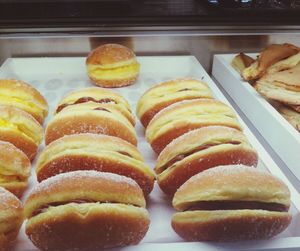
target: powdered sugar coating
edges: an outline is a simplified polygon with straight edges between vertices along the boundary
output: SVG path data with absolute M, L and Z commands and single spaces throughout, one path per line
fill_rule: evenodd
M 123 176 L 112 173 L 105 172 L 101 172 L 90 170 L 84 170 L 86 171 L 79 170 L 81 171 L 76 171 L 65 173 L 59 174 L 55 176 L 49 178 L 45 180 L 40 183 L 34 188 L 33 187 L 32 193 L 40 192 L 46 190 L 50 187 L 58 185 L 65 180 L 75 179 L 94 178 L 105 179 L 115 183 L 126 183 L 127 185 L 136 187 L 139 189 L 138 185 L 133 179 Z
M 1 187 L 0 188 L 0 210 L 18 209 L 21 208 L 21 203 L 17 197 L 13 194 L 5 189 Z
M 283 185 L 284 186 L 286 186 L 282 180 L 275 176 L 265 171 L 261 170 L 251 167 L 240 164 L 236 164 L 238 165 L 229 165 L 219 166 L 212 168 L 206 170 L 190 178 L 190 179 L 181 187 L 189 185 L 188 184 L 193 182 L 199 178 L 199 175 L 201 178 L 216 177 L 221 174 L 240 174 L 242 175 L 246 173 L 250 173 L 254 175 L 256 175 L 265 176 L 266 180 L 270 179 L 270 178 L 277 181 Z

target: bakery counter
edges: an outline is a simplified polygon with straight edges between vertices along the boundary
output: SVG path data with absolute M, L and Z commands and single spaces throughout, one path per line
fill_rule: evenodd
M 135 207 L 140 226 L 131 230 L 132 234 L 124 239 L 120 237 L 113 243 L 120 245 L 141 242 L 137 245 L 112 250 L 172 250 L 176 249 L 237 250 L 296 250 L 300 248 L 299 215 L 300 195 L 281 168 L 272 158 L 236 110 L 230 103 L 194 56 L 138 56 L 136 59 L 141 68 L 139 78 L 135 80 L 122 82 L 125 87 L 114 89 L 106 89 L 99 94 L 92 90 L 92 82 L 101 85 L 114 83 L 102 80 L 112 62 L 105 61 L 108 65 L 97 70 L 92 67 L 95 60 L 92 53 L 86 69 L 86 57 L 44 57 L 8 58 L 0 68 L 0 79 L 22 79 L 40 92 L 49 103 L 49 115 L 45 121 L 47 146 L 42 143 L 39 150 L 37 159 L 33 162 L 32 172 L 24 198 L 28 198 L 25 205 L 25 213 L 27 226 L 23 225 L 17 239 L 14 250 L 36 250 L 35 246 L 56 245 L 84 245 L 72 240 L 72 235 L 66 235 L 66 241 L 58 234 L 45 234 L 50 228 L 60 234 L 63 229 L 54 227 L 61 214 L 60 207 L 67 207 L 66 201 L 77 205 L 82 215 L 89 215 L 84 207 L 85 203 L 96 204 L 100 197 L 119 193 L 120 189 L 124 189 L 123 197 L 105 198 L 106 203 L 116 207 L 116 201 L 122 204 L 122 208 Z M 94 154 L 101 155 L 104 150 L 114 152 L 112 145 L 101 143 L 103 136 L 90 136 L 84 140 L 82 135 L 72 136 L 74 132 L 106 133 L 124 139 L 118 152 L 119 159 L 114 165 L 119 165 L 129 158 L 136 158 L 132 163 L 138 163 L 139 168 L 144 170 L 143 175 L 136 176 L 133 171 L 125 172 L 126 176 L 134 178 L 140 186 L 128 178 L 118 178 L 112 175 L 100 175 L 86 171 L 79 171 L 75 174 L 59 174 L 45 181 L 42 180 L 55 174 L 51 171 L 70 172 L 70 168 L 80 169 L 72 159 L 59 159 L 62 153 L 72 156 L 84 150 L 84 155 L 90 155 L 85 159 L 88 164 Z M 229 226 L 229 232 L 221 231 L 219 237 L 213 230 L 209 236 L 199 234 L 190 236 L 189 219 L 195 219 L 198 225 L 197 216 L 189 217 L 190 214 L 211 212 L 219 207 L 238 213 L 247 223 L 247 228 L 239 221 L 235 224 L 225 221 L 221 223 Z M 201 184 L 203 179 L 207 179 L 208 185 L 202 189 L 209 192 L 214 199 L 211 204 L 199 203 L 204 197 L 190 205 L 184 194 L 188 194 Z M 150 122 L 143 119 L 143 115 L 149 108 L 148 98 L 169 107 L 159 110 L 153 108 L 156 114 Z M 79 199 L 80 189 L 86 189 L 87 184 L 93 184 L 99 190 L 112 189 L 104 194 L 90 195 Z M 92 121 L 85 117 L 88 112 L 89 118 L 100 117 L 113 122 L 109 125 L 93 126 Z M 120 68 L 116 71 L 124 79 L 137 73 L 136 68 L 127 68 L 129 72 L 123 72 L 124 65 L 116 64 Z M 38 226 L 37 217 L 51 213 L 54 220 Z M 65 201 L 58 202 L 53 192 L 62 193 L 70 188 L 74 193 L 65 196 Z M 225 202 L 212 192 L 219 189 L 219 193 L 229 192 L 229 204 Z M 247 189 L 254 195 L 230 193 L 234 190 L 233 184 L 241 191 Z M 142 123 L 137 120 L 134 128 L 130 111 L 137 111 L 137 116 Z M 129 66 L 136 65 L 135 57 L 128 51 Z M 104 168 L 105 162 L 94 163 L 87 168 Z M 149 167 L 155 171 L 157 178 L 152 192 L 153 172 L 147 171 Z M 271 218 L 277 216 L 275 225 L 264 220 L 266 216 Z M 279 196 L 277 200 L 268 192 L 271 186 Z M 200 224 L 192 233 L 202 233 L 206 232 Z M 122 130 L 108 130 L 113 124 L 122 126 Z M 204 171 L 207 168 L 231 163 L 232 167 L 217 167 Z M 134 194 L 135 201 L 131 200 L 126 196 L 127 192 Z M 250 211 L 248 216 L 240 212 L 241 207 Z M 197 95 L 197 100 L 187 100 L 190 94 Z M 175 193 L 173 204 L 171 197 L 179 186 L 187 183 Z M 81 119 L 73 120 L 70 125 L 70 114 Z M 265 209 L 266 215 L 262 216 L 257 208 Z M 101 187 L 102 182 L 109 182 L 111 186 Z M 155 95 L 164 90 L 167 100 L 161 95 Z M 177 138 L 162 150 L 171 138 Z M 99 154 L 90 146 L 95 146 L 101 150 Z M 198 130 L 179 136 L 193 128 Z M 64 232 L 69 234 L 72 229 L 65 227 Z M 50 144 L 52 134 L 57 140 Z M 250 201 L 242 203 L 239 196 Z M 108 165 L 110 172 L 118 172 Z M 117 226 L 106 222 L 111 226 L 110 231 Z M 272 237 L 270 240 L 252 240 Z M 225 179 L 229 186 L 222 187 Z M 178 167 L 173 166 L 177 161 L 181 163 Z M 209 129 L 202 126 L 209 122 Z M 257 168 L 246 167 L 242 165 L 257 166 Z M 260 198 L 261 194 L 266 194 L 267 198 Z M 95 56 L 104 52 L 95 51 Z M 256 193 L 254 187 L 262 189 Z M 194 175 L 190 182 L 184 182 Z M 110 91 L 115 93 L 105 97 Z M 90 241 L 89 245 L 99 245 Z M 94 238 L 92 234 L 85 238 Z M 183 125 L 188 120 L 188 127 Z M 25 233 L 25 229 L 30 238 L 33 244 Z M 54 158 L 47 163 L 46 159 Z M 64 133 L 71 135 L 62 137 Z M 217 187 L 209 186 L 217 183 Z M 61 125 L 56 124 L 62 119 Z M 126 109 L 118 107 L 125 105 Z M 66 169 L 62 168 L 68 162 Z M 182 225 L 181 219 L 186 219 Z M 52 129 L 55 123 L 56 129 Z

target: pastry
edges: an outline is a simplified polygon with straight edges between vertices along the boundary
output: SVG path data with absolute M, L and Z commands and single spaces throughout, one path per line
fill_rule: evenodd
M 243 70 L 251 65 L 255 60 L 251 57 L 243 53 L 239 53 L 239 54 L 235 56 L 231 63 L 232 67 L 239 73 L 242 74 Z
M 266 73 L 268 68 L 276 63 L 280 61 L 296 54 L 299 53 L 300 49 L 297 47 L 293 45 L 285 43 L 286 44 L 272 44 L 262 51 L 258 57 L 250 66 L 243 70 L 242 74 L 243 78 L 247 81 L 254 80 L 256 80 L 260 78 Z
M 173 205 L 179 212 L 174 214 L 172 220 L 172 226 L 176 233 L 186 240 L 193 241 L 236 241 L 245 240 L 268 239 L 280 233 L 286 229 L 290 223 L 292 218 L 288 212 L 290 205 L 290 193 L 288 187 L 280 180 L 271 174 L 257 170 L 257 169 L 240 165 L 232 165 L 212 168 L 194 176 L 181 186 L 175 194 L 173 200 Z
M 296 66 L 290 69 L 271 74 L 267 74 L 255 83 L 254 88 L 260 93 L 267 98 L 282 102 L 283 103 L 291 105 L 300 105 L 300 62 Z
M 27 220 L 25 228 L 26 234 L 36 247 L 42 250 L 54 250 L 58 251 L 71 250 L 97 250 L 103 248 L 115 247 L 128 245 L 137 244 L 142 240 L 148 230 L 150 221 L 148 213 L 145 207 L 145 200 L 142 191 L 135 181 L 124 176 L 110 173 L 105 173 L 94 171 L 76 171 L 57 175 L 40 183 L 33 189 L 25 203 L 24 208 L 24 213 Z
M 27 112 L 33 116 L 38 122 L 42 124 L 45 118 L 48 114 L 48 105 L 46 101 L 42 95 L 34 88 L 28 84 L 24 82 L 19 80 L 7 79 L 0 79 L 0 105 L 10 105 L 21 109 Z
M 241 129 L 240 125 L 234 112 L 229 106 L 219 101 L 211 99 L 199 99 L 195 100 L 182 101 L 171 105 L 157 113 L 153 118 L 146 129 L 146 138 L 155 152 L 159 154 L 171 141 L 189 131 L 202 127 L 213 125 L 218 125 Z
M 0 141 L 0 187 L 3 187 L 14 194 L 18 197 L 21 197 L 23 193 L 27 187 L 28 183 L 28 179 L 30 175 L 31 165 L 30 161 L 26 155 L 12 144 L 8 142 Z
M 210 168 L 221 165 L 238 164 L 244 164 L 250 166 L 256 166 L 258 162 L 258 156 L 256 151 L 251 146 L 242 132 L 236 129 L 220 126 L 210 126 L 191 131 L 177 138 L 168 145 L 164 149 L 159 155 L 155 169 L 159 186 L 168 195 L 172 196 L 181 185 L 191 177 L 196 174 Z
M 23 222 L 23 211 L 21 203 L 18 198 L 11 193 L 5 189 L 0 187 L 0 251 L 7 251 L 11 250 L 13 243 L 16 239 L 20 228 Z
M 299 132 L 300 132 L 300 113 L 299 113 L 296 111 L 287 106 L 283 105 L 280 105 L 276 107 L 276 108 L 281 115 Z
M 136 82 L 139 74 L 140 66 L 133 51 L 127 47 L 117 44 L 105 44 L 91 51 L 86 60 L 87 71 L 89 77 L 94 84 L 103 87 L 119 87 L 131 85 Z
M 79 170 L 92 170 L 115 173 L 129 177 L 135 180 L 140 186 L 146 196 L 152 191 L 155 178 L 153 171 L 147 166 L 145 164 L 142 156 L 139 152 L 136 147 L 121 139 L 115 137 L 104 135 L 99 135 L 86 133 L 66 136 L 55 141 L 48 145 L 40 155 L 37 161 L 36 173 L 38 181 L 41 181 L 57 174 L 67 172 Z
M 11 143 L 21 150 L 27 155 L 30 160 L 33 160 L 37 152 L 38 147 L 43 137 L 43 129 L 41 125 L 29 114 L 18 108 L 11 106 L 0 106 L 0 141 L 7 141 Z
M 107 104 L 99 104 L 91 102 L 86 103 L 76 104 L 65 108 L 60 112 L 48 123 L 45 134 L 45 139 L 46 145 L 57 139 L 67 135 L 82 133 L 89 133 L 102 134 L 114 136 L 124 139 L 134 145 L 137 145 L 137 137 L 133 126 L 123 114 L 117 109 L 113 105 L 107 106 Z
M 209 88 L 205 83 L 195 79 L 188 78 L 184 79 L 177 79 L 164 82 L 153 87 L 146 91 L 143 95 L 139 100 L 137 106 L 137 113 L 140 120 L 144 127 L 146 127 L 154 116 L 157 113 L 164 108 L 172 104 L 183 100 L 187 100 L 201 98 L 213 98 L 212 94 Z
M 278 62 L 273 65 L 272 65 L 267 69 L 267 73 L 270 74 L 290 69 L 296 66 L 300 61 L 300 52 L 298 52 L 298 53 L 285 59 Z
M 104 106 L 113 106 L 117 109 L 135 126 L 135 120 L 133 115 L 132 115 L 130 107 L 127 101 L 120 95 L 107 89 L 96 87 L 88 87 L 90 88 L 85 88 L 68 93 L 60 102 L 55 109 L 55 113 L 59 113 L 61 111 L 65 108 L 77 104 L 86 103 L 90 102 L 103 105 Z

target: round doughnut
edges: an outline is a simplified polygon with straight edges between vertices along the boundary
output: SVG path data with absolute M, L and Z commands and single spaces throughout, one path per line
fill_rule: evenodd
M 157 113 L 164 108 L 174 103 L 184 100 L 196 99 L 201 98 L 213 98 L 212 94 L 207 84 L 203 82 L 196 79 L 188 78 L 183 78 L 181 79 L 176 79 L 168 81 L 158 84 L 146 91 L 143 95 L 139 100 L 137 106 L 137 114 L 140 120 L 144 127 L 146 127 L 154 116 Z
M 5 189 L 0 186 L 0 251 L 7 251 L 11 250 L 11 247 L 16 239 L 20 228 L 23 222 L 23 209 L 21 203 L 17 197 Z
M 113 106 L 108 106 L 105 104 L 99 104 L 91 102 L 69 106 L 65 108 L 55 116 L 53 118 L 47 125 L 45 135 L 45 141 L 46 145 L 66 135 L 85 133 L 103 134 L 118 137 L 134 145 L 137 145 L 137 138 L 135 130 L 133 126 L 121 112 Z
M 32 191 L 25 203 L 24 210 L 25 216 L 27 220 L 25 228 L 26 233 L 35 246 L 43 250 L 95 250 L 103 248 L 131 245 L 139 243 L 143 238 L 148 230 L 150 221 L 148 213 L 145 207 L 145 200 L 142 191 L 135 181 L 124 176 L 110 173 L 105 173 L 94 171 L 75 171 L 54 176 L 38 184 Z
M 152 191 L 155 178 L 154 172 L 145 164 L 143 158 L 136 147 L 121 139 L 111 136 L 86 133 L 84 134 L 77 134 L 65 136 L 49 144 L 39 156 L 36 167 L 37 178 L 39 182 L 52 176 L 62 173 L 79 170 L 93 170 L 114 173 L 129 177 L 135 180 L 142 189 L 145 195 L 147 195 Z
M 135 83 L 138 77 L 140 69 L 140 65 L 137 61 L 135 54 L 132 50 L 122 45 L 116 44 L 106 44 L 98 47 L 89 53 L 87 57 L 86 62 L 87 72 L 89 77 L 94 84 L 102 87 L 106 87 L 110 88 L 127 86 Z
M 120 95 L 107 89 L 96 87 L 88 87 L 90 88 L 85 88 L 74 91 L 69 93 L 60 101 L 55 110 L 55 113 L 58 113 L 65 108 L 69 106 L 82 103 L 91 102 L 98 104 L 109 106 L 113 106 L 117 109 L 135 126 L 135 120 L 133 115 L 132 115 L 129 103 Z
M 238 164 L 243 164 L 249 166 L 256 166 L 258 162 L 258 154 L 252 147 L 242 132 L 236 129 L 220 126 L 208 126 L 191 131 L 177 138 L 168 145 L 166 147 L 159 155 L 155 169 L 159 186 L 168 195 L 173 196 L 177 189 L 191 177 L 196 174 L 210 168 L 221 165 Z
M 18 108 L 11 106 L 0 106 L 0 141 L 6 141 L 11 143 L 21 150 L 27 155 L 30 160 L 33 160 L 37 152 L 39 144 L 42 140 L 43 136 L 43 129 L 41 125 L 28 113 Z
M 219 101 L 211 99 L 196 99 L 194 100 L 181 101 L 165 108 L 156 114 L 151 121 L 146 129 L 146 138 L 155 152 L 159 154 L 171 141 L 189 131 L 206 126 L 216 125 L 225 126 L 241 130 L 241 127 L 237 119 L 235 112 L 227 105 Z
M 230 165 L 211 168 L 196 175 L 191 178 L 179 188 L 175 194 L 172 202 L 175 209 L 181 211 L 173 215 L 172 222 L 172 226 L 176 233 L 186 240 L 193 241 L 234 241 L 264 239 L 269 239 L 285 230 L 291 222 L 292 217 L 288 212 L 290 205 L 290 193 L 288 187 L 280 180 L 271 174 L 249 167 L 242 165 Z
M 28 84 L 24 82 L 19 80 L 9 79 L 0 79 L 0 105 L 10 105 L 21 109 L 27 112 L 33 116 L 39 123 L 43 124 L 44 120 L 48 114 L 48 105 L 45 99 L 35 88 Z
M 12 144 L 8 142 L 0 141 L 0 187 L 3 187 L 14 194 L 18 197 L 21 197 L 28 185 L 28 179 L 30 175 L 31 165 L 30 161 L 26 155 Z

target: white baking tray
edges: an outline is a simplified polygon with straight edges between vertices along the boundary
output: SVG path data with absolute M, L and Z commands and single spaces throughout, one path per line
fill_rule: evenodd
M 236 54 L 225 54 L 223 55 L 215 55 L 213 63 L 213 75 L 239 107 L 275 151 L 297 178 L 300 182 L 300 170 L 299 166 L 300 160 L 300 133 L 292 126 L 287 121 L 275 108 L 271 105 L 248 83 L 243 80 L 240 75 L 230 64 Z M 257 54 L 248 54 L 255 58 Z
M 293 204 L 290 211 L 294 217 L 291 225 L 287 230 L 272 240 L 262 241 L 256 241 L 233 243 L 208 243 L 186 242 L 179 237 L 172 229 L 170 224 L 172 215 L 174 211 L 171 206 L 171 202 L 159 189 L 157 184 L 147 201 L 147 205 L 151 218 L 151 223 L 149 231 L 143 241 L 138 245 L 114 250 L 162 250 L 166 251 L 171 250 L 206 250 L 210 251 L 217 250 L 272 250 L 276 248 L 280 248 L 280 250 L 291 248 L 300 248 L 300 228 L 298 227 L 300 222 L 300 196 L 292 186 L 280 169 L 273 161 L 258 141 L 247 127 L 244 122 L 240 120 L 246 134 L 250 142 L 259 153 L 260 159 L 258 168 L 265 169 L 284 180 L 291 190 Z M 47 119 L 46 124 L 52 117 L 53 111 L 55 106 L 65 94 L 72 90 L 84 87 L 91 86 L 86 74 L 85 67 L 85 58 L 73 57 L 75 58 L 17 58 L 7 59 L 0 69 L 0 78 L 12 78 L 21 79 L 31 84 L 39 90 L 46 98 L 50 106 L 50 114 Z M 168 56 L 156 57 L 138 57 L 138 60 L 141 64 L 141 73 L 138 81 L 135 85 L 123 88 L 113 90 L 121 94 L 129 101 L 133 111 L 135 111 L 137 102 L 140 96 L 149 88 L 155 84 L 164 81 L 174 78 L 183 77 L 194 77 L 207 82 L 217 99 L 229 104 L 221 92 L 202 67 L 195 57 L 191 56 Z M 148 165 L 153 168 L 157 157 L 151 149 L 144 137 L 144 129 L 138 121 L 136 127 L 139 142 L 138 146 Z M 15 250 L 36 250 L 30 242 L 25 235 L 23 227 L 20 233 Z M 33 173 L 30 182 L 31 187 L 36 184 L 35 174 Z M 31 190 L 29 188 L 26 194 Z M 42 145 L 40 150 L 45 146 Z

